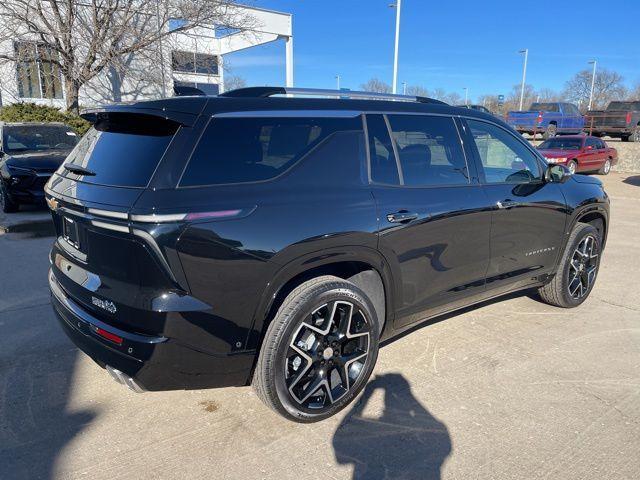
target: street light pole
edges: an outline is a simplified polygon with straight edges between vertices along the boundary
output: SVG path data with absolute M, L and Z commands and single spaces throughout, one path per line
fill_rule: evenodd
M 528 49 L 523 49 L 525 50 L 521 50 L 517 53 L 524 53 L 524 61 L 522 81 L 521 87 L 521 91 L 519 109 L 521 111 L 523 110 L 524 94 L 525 85 L 526 79 L 526 74 L 528 58 Z
M 596 68 L 597 62 L 596 60 L 593 60 L 589 62 L 588 63 L 593 65 L 593 69 L 592 76 L 590 92 L 590 97 L 589 101 L 588 110 L 592 110 L 592 105 L 594 92 L 594 88 L 596 72 Z
M 340 75 L 336 75 L 335 77 L 336 81 L 336 89 L 339 90 L 340 90 Z
M 403 90 L 403 94 L 406 95 L 407 93 L 407 84 L 406 82 L 402 82 Z
M 465 106 L 468 106 L 468 87 L 463 87 L 463 89 L 465 92 Z
M 388 5 L 393 8 L 394 6 L 396 9 L 396 17 L 395 38 L 394 57 L 393 72 L 392 93 L 395 94 L 397 93 L 397 84 L 398 62 L 399 39 L 400 25 L 401 0 L 395 0 L 397 1 L 393 4 Z

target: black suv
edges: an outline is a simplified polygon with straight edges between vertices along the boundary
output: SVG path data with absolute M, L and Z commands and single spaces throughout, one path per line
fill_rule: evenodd
M 582 304 L 594 285 L 608 226 L 609 200 L 599 180 L 570 173 L 562 165 L 550 165 L 512 129 L 493 116 L 428 99 L 355 92 L 316 91 L 262 87 L 237 90 L 215 97 L 184 97 L 114 106 L 85 114 L 94 124 L 45 188 L 58 235 L 51 253 L 50 284 L 54 308 L 70 338 L 117 380 L 138 391 L 254 385 L 260 398 L 286 418 L 306 422 L 324 419 L 348 405 L 367 382 L 376 361 L 379 343 L 435 316 L 509 292 L 535 287 L 544 301 L 564 308 Z
M 38 122 L 8 123 L 0 122 L 0 211 L 7 213 L 17 212 L 22 203 L 37 204 L 44 203 L 44 185 L 63 162 L 65 158 L 78 142 L 78 137 L 72 128 L 60 123 L 44 123 Z

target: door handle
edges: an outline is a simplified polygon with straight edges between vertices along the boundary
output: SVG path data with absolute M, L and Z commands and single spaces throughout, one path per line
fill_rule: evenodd
M 519 205 L 520 205 L 520 203 L 515 201 L 509 200 L 504 200 L 502 201 L 497 201 L 496 204 L 499 209 L 507 209 L 515 207 Z
M 391 213 L 387 215 L 387 220 L 391 223 L 407 223 L 414 220 L 418 218 L 418 214 L 413 212 L 409 212 L 405 210 L 403 210 L 395 213 Z

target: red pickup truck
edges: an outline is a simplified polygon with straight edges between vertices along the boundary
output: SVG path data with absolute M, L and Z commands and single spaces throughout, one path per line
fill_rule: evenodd
M 597 172 L 604 175 L 608 174 L 613 166 L 618 162 L 618 155 L 616 149 L 608 146 L 604 140 L 591 136 L 575 135 L 577 136 L 566 136 L 550 138 L 536 147 L 546 159 L 548 163 L 558 163 L 566 165 L 572 173 L 581 172 Z

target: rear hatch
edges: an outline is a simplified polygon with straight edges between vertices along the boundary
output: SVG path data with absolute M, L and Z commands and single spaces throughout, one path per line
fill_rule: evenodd
M 64 291 L 83 308 L 101 320 L 128 331 L 153 335 L 162 332 L 159 316 L 151 311 L 158 292 L 180 292 L 182 287 L 176 279 L 166 253 L 158 248 L 150 235 L 136 235 L 129 222 L 129 213 L 142 193 L 146 189 L 182 126 L 180 122 L 144 113 L 120 112 L 106 112 L 98 115 L 94 126 L 85 135 L 47 184 L 46 193 L 56 229 L 57 238 L 51 253 L 52 269 L 56 279 Z

